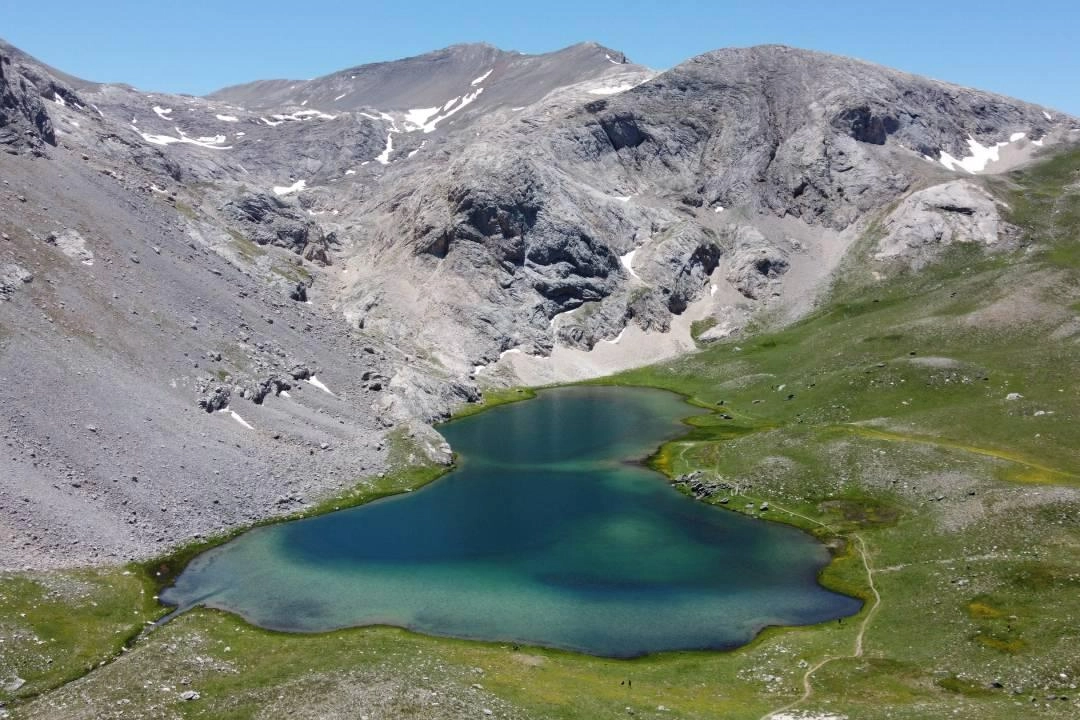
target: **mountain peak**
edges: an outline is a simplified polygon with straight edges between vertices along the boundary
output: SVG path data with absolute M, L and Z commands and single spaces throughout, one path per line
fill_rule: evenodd
M 476 107 L 493 104 L 517 107 L 531 104 L 553 89 L 594 79 L 612 72 L 614 67 L 629 65 L 625 55 L 594 42 L 581 43 L 548 53 L 532 54 L 504 50 L 485 42 L 457 44 L 411 57 L 356 66 L 307 81 L 268 80 L 226 88 L 211 94 L 209 98 L 252 109 L 298 106 L 316 107 L 326 111 L 373 109 L 385 111 L 449 107 L 465 98 Z

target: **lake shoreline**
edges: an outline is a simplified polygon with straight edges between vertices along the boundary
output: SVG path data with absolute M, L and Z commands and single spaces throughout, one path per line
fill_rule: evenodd
M 559 639 L 559 630 L 542 630 L 543 624 L 530 630 L 523 626 L 517 629 L 510 629 L 519 621 L 511 618 L 522 617 L 513 612 L 508 616 L 502 613 L 503 623 L 510 623 L 500 631 L 496 631 L 495 637 L 501 637 L 500 632 L 508 633 L 507 637 L 517 637 L 519 643 L 532 645 L 539 642 L 542 646 L 574 652 L 581 652 L 603 657 L 626 658 L 665 652 L 686 650 L 725 651 L 744 646 L 765 628 L 770 626 L 787 627 L 804 627 L 822 622 L 820 613 L 824 612 L 829 615 L 827 622 L 834 620 L 838 617 L 847 617 L 857 614 L 866 601 L 859 593 L 845 592 L 848 587 L 834 587 L 822 581 L 824 572 L 837 559 L 837 549 L 842 550 L 843 546 L 835 542 L 827 543 L 831 535 L 823 537 L 821 533 L 812 533 L 794 523 L 775 523 L 770 526 L 783 525 L 793 527 L 799 535 L 805 537 L 805 541 L 796 539 L 795 535 L 790 536 L 766 530 L 764 526 L 759 530 L 753 530 L 754 525 L 739 524 L 762 518 L 752 513 L 736 513 L 736 516 L 742 516 L 743 520 L 732 525 L 723 524 L 715 527 L 729 528 L 720 532 L 726 537 L 728 532 L 749 533 L 756 538 L 756 533 L 765 532 L 761 539 L 762 543 L 766 537 L 774 538 L 763 544 L 762 548 L 774 547 L 769 543 L 780 543 L 776 548 L 785 547 L 789 541 L 781 538 L 791 537 L 791 541 L 795 541 L 790 550 L 785 550 L 779 555 L 772 555 L 773 549 L 754 551 L 766 553 L 757 561 L 746 558 L 754 569 L 753 576 L 764 573 L 760 578 L 775 577 L 771 582 L 777 582 L 773 595 L 769 595 L 769 604 L 759 607 L 746 616 L 747 610 L 735 611 L 733 606 L 717 615 L 713 615 L 714 621 L 705 621 L 704 615 L 699 621 L 691 621 L 691 617 L 704 612 L 718 602 L 720 597 L 729 597 L 718 607 L 728 607 L 729 602 L 741 602 L 734 599 L 741 596 L 741 591 L 736 589 L 739 585 L 739 581 L 735 581 L 735 586 L 729 589 L 720 590 L 723 585 L 715 585 L 719 578 L 726 576 L 734 578 L 740 575 L 730 576 L 729 571 L 710 570 L 690 571 L 688 575 L 672 587 L 682 587 L 682 583 L 691 583 L 685 588 L 697 587 L 687 598 L 697 597 L 696 593 L 704 593 L 699 599 L 691 600 L 689 605 L 684 605 L 680 613 L 688 614 L 685 622 L 675 621 L 674 627 L 684 628 L 673 635 L 685 634 L 685 628 L 705 622 L 704 627 L 712 627 L 711 633 L 717 633 L 713 639 L 695 645 L 695 640 L 691 638 L 678 639 L 670 646 L 664 647 L 668 641 L 659 638 L 667 636 L 667 631 L 659 631 L 656 627 L 649 632 L 661 632 L 655 639 L 647 641 L 635 639 L 642 633 L 637 632 L 624 636 L 618 631 L 611 635 L 612 643 L 609 649 L 604 649 L 610 641 L 605 641 L 598 646 L 593 645 L 593 641 L 586 641 L 583 636 L 576 640 L 569 636 L 564 639 Z M 536 445 L 531 433 L 517 435 L 518 441 L 528 443 L 520 447 L 513 445 L 505 448 L 498 442 L 489 448 L 498 447 L 501 454 L 499 462 L 505 462 L 522 458 L 526 466 L 539 460 L 531 458 L 533 453 L 539 451 L 548 459 L 539 462 L 554 462 L 558 465 L 565 461 L 570 462 L 583 457 L 594 458 L 593 453 L 598 453 L 591 462 L 605 458 L 600 462 L 605 465 L 610 461 L 613 466 L 634 467 L 649 470 L 648 476 L 660 469 L 656 460 L 672 444 L 682 442 L 694 428 L 693 420 L 714 414 L 714 410 L 699 403 L 688 402 L 685 396 L 665 390 L 650 388 L 627 388 L 620 392 L 615 388 L 601 390 L 588 384 L 577 384 L 570 386 L 560 386 L 531 390 L 528 395 L 514 391 L 503 394 L 503 398 L 511 402 L 515 400 L 533 396 L 538 392 L 544 397 L 550 392 L 562 392 L 562 399 L 551 398 L 528 414 L 517 413 L 517 423 L 522 427 L 535 428 L 542 434 L 546 432 L 563 433 L 563 437 L 574 438 L 570 446 L 548 446 L 549 440 Z M 292 631 L 304 633 L 330 631 L 344 628 L 387 624 L 386 621 L 377 618 L 386 617 L 380 613 L 378 601 L 374 604 L 367 603 L 363 606 L 370 608 L 367 613 L 340 615 L 335 614 L 327 615 L 324 620 L 317 619 L 321 614 L 299 624 L 292 620 L 282 625 L 273 614 L 267 615 L 268 611 L 272 613 L 266 603 L 265 595 L 247 593 L 234 584 L 230 585 L 226 577 L 243 577 L 249 570 L 238 567 L 221 577 L 221 570 L 211 571 L 213 579 L 206 575 L 209 566 L 203 562 L 197 571 L 177 588 L 170 588 L 171 597 L 166 600 L 174 607 L 180 605 L 185 609 L 205 603 L 201 598 L 210 597 L 204 594 L 213 590 L 215 602 L 206 603 L 222 610 L 232 610 L 253 624 L 278 631 Z M 681 507 L 685 500 L 695 500 L 695 498 L 687 497 L 688 493 L 680 492 L 678 486 L 673 487 L 670 474 L 660 471 L 656 480 L 645 480 L 647 486 L 663 477 L 666 485 L 663 496 L 670 500 L 659 505 L 649 504 L 650 512 L 657 512 L 656 519 L 662 523 L 674 523 L 671 527 L 678 533 L 675 537 L 682 536 L 686 528 L 696 527 L 698 523 L 705 522 L 700 528 L 712 528 L 716 520 L 709 519 L 714 517 L 709 510 L 692 512 L 693 517 L 700 516 L 701 520 L 691 521 L 689 517 L 674 521 L 674 515 L 667 520 L 659 520 L 667 511 L 659 508 L 672 507 Z M 460 638 L 477 638 L 492 637 L 488 632 L 469 628 L 468 614 L 456 620 L 452 624 L 464 621 L 465 625 L 450 629 L 422 621 L 407 619 L 411 616 L 407 614 L 388 624 L 436 636 L 448 636 Z M 601 582 L 596 587 L 608 587 L 607 583 L 614 582 L 616 577 L 621 578 L 624 572 L 629 573 L 625 579 L 630 582 L 652 582 L 644 579 L 652 575 L 641 575 L 641 579 L 637 581 L 629 580 L 642 572 L 649 573 L 648 565 L 641 565 L 641 561 L 646 557 L 651 557 L 654 550 L 643 556 L 632 556 L 640 559 L 632 560 L 628 556 L 624 561 L 623 570 L 615 571 L 606 571 L 599 569 L 604 566 L 593 566 L 595 570 L 580 569 L 585 587 L 591 587 L 588 573 L 597 572 L 596 582 Z M 779 566 L 773 563 L 778 562 L 766 558 L 787 556 L 788 552 L 796 552 L 791 557 L 797 557 L 804 552 L 808 552 L 811 545 L 820 548 L 822 559 L 814 561 L 813 579 L 795 581 L 795 577 L 804 576 L 803 571 L 792 568 L 793 575 L 784 574 L 776 576 L 771 575 Z M 335 522 L 328 523 L 322 522 L 314 524 L 305 523 L 294 525 L 292 529 L 283 531 L 286 535 L 275 532 L 275 537 L 297 537 L 287 542 L 291 547 L 301 536 L 308 539 L 301 541 L 303 547 L 307 547 L 310 542 L 326 542 L 322 540 L 315 540 L 327 532 L 339 532 L 331 529 L 348 523 L 343 516 Z M 254 567 L 262 567 L 258 575 L 253 576 L 251 582 L 243 585 L 254 588 L 258 583 L 269 582 L 265 578 L 273 577 L 278 571 L 279 563 L 273 558 L 278 551 L 273 550 L 274 555 L 260 555 L 260 559 L 251 558 L 243 563 L 243 568 Z M 799 608 L 794 615 L 788 615 L 789 611 L 779 611 L 780 605 L 775 606 L 780 613 L 777 617 L 786 619 L 778 621 L 766 622 L 752 630 L 745 623 L 752 623 L 752 617 L 760 612 L 767 618 L 771 611 L 767 609 L 774 602 L 783 604 L 793 602 L 782 598 L 800 597 L 802 593 L 810 593 L 793 606 Z M 262 546 L 269 542 L 276 547 L 282 540 L 273 541 L 262 539 L 268 537 L 260 534 L 259 538 L 252 537 L 246 539 L 226 554 L 217 554 L 212 562 L 216 565 L 222 562 L 234 564 L 224 558 L 237 558 L 244 557 L 256 547 Z M 477 452 L 481 452 L 473 439 L 465 444 L 465 438 L 470 437 L 469 433 L 463 436 L 459 432 L 473 433 L 478 438 L 490 437 L 491 428 L 481 431 L 477 425 L 470 423 L 468 429 L 461 427 L 455 439 L 455 434 L 448 434 L 446 438 L 454 440 L 453 444 L 463 443 L 462 451 L 470 457 Z M 680 558 L 677 562 L 674 558 L 664 560 L 661 566 L 671 568 L 689 563 L 693 564 L 704 561 L 708 555 L 702 555 L 702 550 L 690 551 L 689 545 L 684 553 L 676 544 L 664 552 L 675 553 Z M 446 493 L 455 493 L 464 504 L 460 510 L 469 514 L 469 508 L 482 508 L 483 504 L 480 498 L 471 499 L 466 495 L 461 495 L 461 491 L 447 490 L 447 486 L 442 486 L 438 494 L 442 497 L 441 502 L 445 504 L 451 496 Z M 176 558 L 171 566 L 155 566 L 148 569 L 157 575 L 155 579 L 163 586 L 181 571 Z M 299 585 L 281 585 L 279 580 L 274 585 L 280 588 L 289 587 L 294 589 L 281 597 L 292 598 L 287 602 L 299 602 L 304 603 L 316 601 L 314 597 L 309 600 L 301 599 L 307 597 L 303 588 L 311 586 L 311 581 L 304 582 Z M 600 503 L 594 507 L 607 507 L 613 510 L 604 510 L 605 514 L 614 510 L 609 501 L 601 501 L 596 497 L 596 493 L 607 494 L 614 491 L 614 487 L 610 489 L 593 489 L 592 494 L 593 500 L 589 501 L 582 499 L 586 504 L 581 506 L 582 509 L 593 507 L 592 503 Z M 576 521 L 563 513 L 559 513 L 559 520 L 552 520 L 560 525 L 567 523 L 566 527 L 558 531 L 560 537 L 569 537 L 571 532 L 576 534 L 580 530 L 574 530 Z M 715 542 L 720 543 L 707 553 L 719 552 L 711 562 L 714 562 L 727 553 L 735 552 L 731 540 L 717 541 L 708 541 L 709 547 Z M 577 623 L 586 623 L 581 627 L 595 628 L 586 632 L 611 632 L 611 630 L 603 631 L 606 623 L 598 618 L 596 627 L 587 619 L 589 615 L 583 607 Z M 614 403 L 613 408 L 621 407 L 620 403 L 626 404 L 624 410 L 610 410 L 617 413 L 611 425 L 603 424 L 602 415 L 595 414 L 608 412 L 608 403 Z M 598 525 L 599 520 L 588 519 L 582 527 L 586 526 L 594 529 L 587 531 L 590 537 L 600 528 L 605 527 L 605 522 L 614 521 L 620 516 L 616 514 Z M 843 611 L 835 610 L 841 614 L 832 617 L 831 612 L 824 609 L 831 603 L 837 603 L 841 606 L 855 600 L 855 609 L 850 609 L 845 606 Z M 560 420 L 551 420 L 553 408 L 560 408 L 559 412 L 586 413 L 574 421 L 575 415 L 571 414 Z M 442 523 L 437 518 L 447 518 L 444 504 L 437 508 L 428 508 L 427 513 L 433 512 L 432 521 Z M 496 590 L 500 587 L 507 591 L 510 586 L 503 586 L 497 581 L 487 601 L 500 603 L 501 593 Z M 617 491 L 610 500 L 621 507 L 626 498 L 636 496 L 636 494 L 624 495 L 624 491 Z M 582 422 L 586 422 L 585 426 L 577 431 L 570 431 L 570 435 L 565 435 L 566 431 L 563 426 L 567 423 Z M 382 507 L 375 515 L 364 515 L 368 520 L 364 525 L 371 523 L 373 519 L 396 511 Z M 521 479 L 528 484 L 520 487 L 518 491 L 511 491 L 515 497 L 519 497 L 518 493 L 525 492 L 524 497 L 528 497 L 530 491 L 526 493 L 526 488 L 538 487 L 530 484 L 534 481 Z M 383 494 L 378 497 L 360 497 L 351 506 L 369 503 L 374 500 L 386 497 L 390 494 Z M 615 557 L 621 557 L 627 545 L 617 545 L 602 552 L 607 553 L 615 553 Z M 591 432 L 584 432 L 584 427 L 602 427 L 592 422 L 600 422 L 606 430 L 597 436 Z M 323 556 L 324 550 L 312 556 L 312 566 L 304 565 L 296 567 L 309 567 L 312 572 L 322 565 L 314 558 Z M 651 601 L 643 600 L 650 595 L 646 594 L 625 608 L 624 612 Z M 730 560 L 723 561 L 725 567 L 733 568 L 742 564 L 743 558 L 736 560 L 733 556 Z M 626 434 L 631 426 L 625 424 L 629 422 L 645 422 L 641 427 L 641 432 L 635 431 Z M 394 527 L 406 527 L 410 523 L 405 518 L 398 518 L 390 523 Z M 519 572 L 511 569 L 519 566 L 514 561 L 507 561 L 502 572 Z M 191 562 L 204 548 L 196 548 L 183 560 Z M 375 546 L 364 543 L 357 547 L 376 547 L 380 541 L 376 537 L 385 537 L 381 534 L 370 539 L 368 543 L 374 542 Z M 421 505 L 414 505 L 412 498 L 404 501 L 412 507 L 424 507 L 430 504 L 423 501 L 416 496 Z M 440 472 L 439 476 L 454 469 L 465 473 L 456 462 L 455 465 Z M 659 430 L 660 437 L 654 446 L 648 438 Z M 665 581 L 658 579 L 667 575 L 665 573 L 657 576 L 657 590 L 662 589 Z M 673 496 L 666 494 L 674 489 L 684 500 L 675 501 Z M 619 513 L 629 511 L 634 513 L 633 517 L 637 517 L 637 510 L 630 510 L 637 505 L 632 504 Z M 482 492 L 486 498 L 489 492 L 481 485 L 479 490 L 474 489 L 469 492 Z M 700 508 L 706 505 L 715 505 L 715 503 L 701 503 L 693 502 L 691 506 Z M 750 541 L 748 536 L 746 542 L 752 542 L 746 547 L 757 547 L 758 540 Z M 656 530 L 666 533 L 672 530 L 659 530 L 667 526 L 663 524 L 655 526 Z M 344 562 L 348 562 L 348 550 L 339 559 Z M 578 455 L 584 448 L 591 448 L 586 456 Z M 450 519 L 445 520 L 453 525 L 456 521 L 451 518 L 458 516 L 454 511 Z M 556 634 L 549 639 L 542 639 L 548 631 Z M 518 521 L 528 525 L 534 521 L 522 518 Z M 809 543 L 806 551 L 795 549 L 803 546 L 803 542 Z M 608 447 L 614 454 L 609 458 L 604 455 Z M 634 644 L 645 641 L 641 649 L 634 649 Z M 341 590 L 349 597 L 353 597 L 352 591 L 345 591 L 343 586 Z M 526 563 L 522 568 L 527 568 L 530 561 L 523 557 L 521 561 Z M 606 547 L 609 541 L 605 540 L 596 548 Z M 473 530 L 473 534 L 487 535 L 483 531 Z M 536 498 L 533 502 L 547 503 L 549 501 Z M 609 572 L 618 572 L 608 579 L 604 579 Z M 317 601 L 321 604 L 327 601 L 327 597 L 322 597 Z M 368 557 L 366 550 L 356 559 Z M 327 582 L 331 583 L 330 587 L 335 587 L 333 579 L 327 578 Z M 312 514 L 304 519 L 316 520 L 316 516 Z M 639 421 L 631 421 L 629 417 L 641 417 Z M 613 590 L 603 591 L 607 593 L 613 592 L 618 585 L 612 585 Z M 511 466 L 507 466 L 507 471 L 512 473 L 521 471 L 510 470 Z M 837 599 L 826 602 L 826 597 L 834 597 Z M 709 529 L 709 533 L 716 537 L 715 530 Z M 512 439 L 513 435 L 507 438 L 507 442 L 514 443 Z M 430 477 L 424 487 L 436 478 Z M 271 604 L 275 605 L 284 601 L 279 599 Z M 625 446 L 626 439 L 630 439 L 631 445 Z M 339 544 L 335 541 L 331 547 L 338 548 Z M 823 591 L 832 595 L 816 595 Z M 791 577 L 791 580 L 780 580 L 781 577 Z M 476 550 L 461 550 L 469 554 Z M 632 481 L 636 484 L 643 481 L 639 479 Z M 581 472 L 594 472 L 583 468 Z M 719 617 L 724 617 L 723 621 L 714 620 Z M 507 476 L 506 481 L 510 482 L 512 476 Z M 496 407 L 506 402 L 492 404 Z M 394 557 L 402 551 L 395 550 Z M 477 509 L 476 512 L 484 513 L 483 509 Z M 405 489 L 417 489 L 421 486 L 417 486 Z M 542 524 L 548 528 L 548 520 Z M 733 610 L 736 615 L 728 617 Z M 714 595 L 715 592 L 722 592 L 722 595 Z M 610 595 L 613 601 L 617 595 Z M 467 413 L 466 417 L 477 413 Z M 204 580 L 194 580 L 202 576 Z M 787 593 L 797 593 L 793 597 Z M 573 443 L 586 443 L 580 446 Z M 734 580 L 727 580 L 722 583 L 732 582 Z M 219 597 L 217 593 L 226 593 Z M 263 618 L 258 621 L 251 618 Z M 617 394 L 608 396 L 609 392 Z M 430 497 L 426 492 L 424 498 Z M 335 597 L 331 591 L 330 598 Z M 644 430 L 649 427 L 654 430 Z M 559 453 L 569 453 L 564 456 Z M 677 514 L 686 511 L 676 511 Z M 618 647 L 624 644 L 628 647 Z M 809 581 L 808 585 L 801 584 Z M 662 430 L 666 426 L 669 430 Z M 613 442 L 618 444 L 609 446 Z M 640 502 L 634 499 L 633 503 Z M 618 398 L 618 403 L 613 399 Z M 538 630 L 540 635 L 535 634 Z M 564 449 L 554 449 L 560 447 Z M 690 644 L 686 644 L 688 639 Z

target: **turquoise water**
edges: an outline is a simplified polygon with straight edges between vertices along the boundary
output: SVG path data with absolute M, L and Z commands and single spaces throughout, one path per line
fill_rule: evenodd
M 668 650 L 727 648 L 748 642 L 764 626 L 818 623 L 858 612 L 861 601 L 823 589 L 816 578 L 830 557 L 815 539 L 791 527 L 748 518 L 694 501 L 673 490 L 662 476 L 635 463 L 687 429 L 679 421 L 696 410 L 663 391 L 623 388 L 566 388 L 542 392 L 537 399 L 501 407 L 439 428 L 460 455 L 458 469 L 420 490 L 319 517 L 255 529 L 194 559 L 161 600 L 183 607 L 199 604 L 235 612 L 256 625 L 278 630 L 308 632 L 375 624 L 394 625 L 429 634 L 550 646 L 615 658 Z

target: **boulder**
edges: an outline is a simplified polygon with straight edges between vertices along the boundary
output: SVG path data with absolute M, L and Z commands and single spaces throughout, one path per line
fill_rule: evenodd
M 897 261 L 915 270 L 922 268 L 939 255 L 947 247 L 955 243 L 973 243 L 988 249 L 998 249 L 1005 224 L 1001 219 L 996 202 L 984 190 L 968 180 L 956 180 L 912 193 L 888 216 L 883 225 L 885 234 L 877 245 L 876 260 Z
M 210 392 L 198 400 L 198 405 L 209 413 L 225 409 L 229 406 L 231 394 L 231 390 L 227 387 L 219 385 L 213 388 Z

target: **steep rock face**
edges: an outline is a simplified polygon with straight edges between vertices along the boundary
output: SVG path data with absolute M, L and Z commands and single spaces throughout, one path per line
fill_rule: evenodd
M 640 276 L 651 283 L 661 298 L 670 314 L 681 314 L 690 303 L 698 297 L 708 285 L 710 276 L 717 267 L 720 257 L 731 245 L 726 242 L 722 243 L 720 235 L 712 229 L 688 222 L 680 222 L 672 227 L 653 236 L 650 242 L 634 253 L 632 263 L 643 265 Z
M 875 258 L 879 260 L 899 261 L 915 270 L 925 266 L 951 244 L 969 242 L 993 249 L 1003 246 L 1001 235 L 1006 229 L 994 200 L 982 189 L 968 181 L 959 180 L 918 191 L 908 196 L 884 222 L 885 235 L 878 243 Z
M 238 222 L 249 231 L 251 240 L 261 245 L 270 244 L 288 249 L 309 259 L 318 258 L 324 264 L 328 264 L 327 251 L 329 240 L 317 223 L 305 217 L 282 199 L 266 193 L 248 193 L 226 204 L 223 209 L 225 214 Z
M 744 297 L 751 299 L 761 299 L 767 296 L 774 281 L 787 271 L 789 264 L 787 256 L 782 249 L 771 245 L 766 237 L 754 227 L 732 227 L 732 235 L 735 248 L 728 272 L 727 278 Z
M 723 50 L 699 56 L 623 94 L 584 105 L 577 117 L 579 129 L 569 128 L 560 147 L 584 162 L 611 163 L 606 157 L 614 153 L 621 168 L 673 194 L 686 194 L 696 203 L 709 207 L 739 206 L 843 229 L 867 211 L 899 196 L 920 172 L 906 161 L 923 155 L 937 160 L 944 151 L 959 158 L 969 155 L 969 137 L 991 147 L 1019 129 L 1039 137 L 1054 127 L 1041 108 L 844 58 L 774 46 L 745 49 Z
M 864 217 L 901 197 L 915 184 L 949 175 L 948 157 L 966 157 L 974 145 L 995 153 L 1018 133 L 1042 138 L 1056 126 L 1041 108 L 844 58 L 772 46 L 707 53 L 652 79 L 636 78 L 614 88 L 584 85 L 552 94 L 520 116 L 497 114 L 446 140 L 444 155 L 422 169 L 391 166 L 358 221 L 374 249 L 365 264 L 374 268 L 393 256 L 398 271 L 419 281 L 432 273 L 463 281 L 470 290 L 424 308 L 465 327 L 470 340 L 461 344 L 470 362 L 489 363 L 496 354 L 517 346 L 530 353 L 545 354 L 557 343 L 587 350 L 600 340 L 613 338 L 629 323 L 661 332 L 705 292 L 728 298 L 728 289 L 758 306 L 781 297 L 791 263 L 789 240 L 775 222 L 797 222 L 806 236 L 850 243 Z M 364 297 L 384 281 L 367 273 L 360 284 Z M 710 285 L 710 275 L 722 264 L 724 273 Z M 839 257 L 840 250 L 818 248 L 827 257 Z M 390 313 L 391 300 L 379 312 Z
M 0 49 L 0 144 L 14 151 L 28 147 L 39 147 L 43 142 L 52 145 L 56 143 L 55 131 L 50 117 L 44 106 L 39 89 L 14 66 L 11 57 Z

